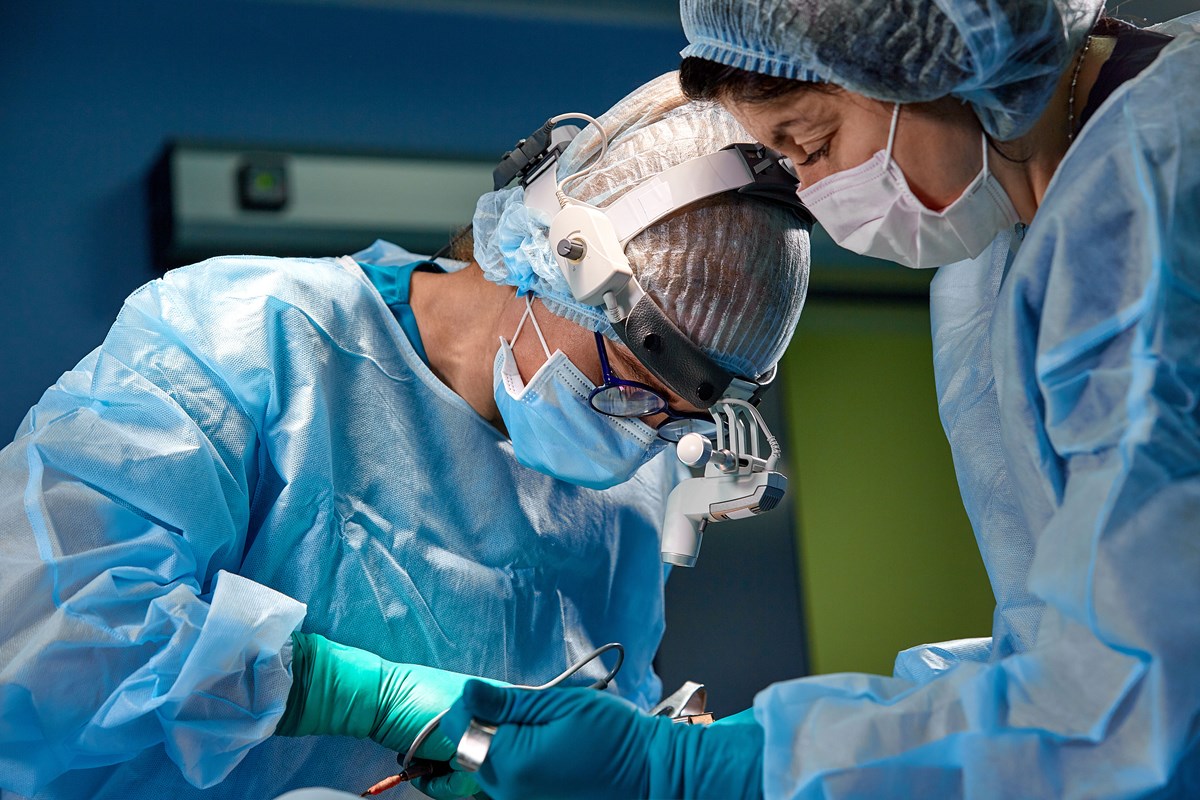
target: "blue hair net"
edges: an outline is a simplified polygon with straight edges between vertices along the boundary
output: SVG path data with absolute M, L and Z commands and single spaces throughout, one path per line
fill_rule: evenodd
M 522 294 L 532 292 L 554 313 L 592 330 L 610 331 L 607 319 L 597 308 L 581 304 L 575 300 L 553 254 L 547 236 L 551 219 L 544 213 L 524 205 L 524 187 L 517 186 L 487 193 L 479 198 L 473 220 L 474 250 L 476 259 L 487 278 L 494 283 L 512 285 Z
M 1103 8 L 1103 0 L 738 0 L 681 0 L 681 17 L 689 44 L 681 53 L 772 76 L 812 82 L 829 82 L 866 96 L 891 102 L 921 102 L 954 95 L 970 103 L 988 132 L 1001 140 L 1013 139 L 1029 131 L 1055 90 L 1057 81 Z
M 759 377 L 774 367 L 786 348 L 799 317 L 807 287 L 809 267 L 808 227 L 785 208 L 727 193 L 694 204 L 653 225 L 630 240 L 625 252 L 641 285 L 690 339 L 723 367 L 745 377 Z M 603 208 L 647 178 L 694 157 L 710 154 L 732 143 L 754 141 L 729 114 L 715 104 L 688 103 L 679 86 L 677 73 L 671 72 L 640 87 L 599 118 L 608 138 L 607 154 L 584 176 L 567 182 L 563 189 L 570 196 Z M 476 259 L 488 280 L 535 293 L 550 311 L 585 327 L 614 335 L 602 311 L 576 302 L 555 260 L 547 235 L 551 220 L 525 206 L 520 187 L 487 193 L 479 199 L 473 222 Z M 595 160 L 601 139 L 594 126 L 586 127 L 572 142 L 556 166 L 560 181 Z

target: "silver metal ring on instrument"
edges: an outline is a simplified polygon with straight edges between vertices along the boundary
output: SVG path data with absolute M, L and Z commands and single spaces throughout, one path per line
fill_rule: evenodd
M 497 730 L 495 726 L 484 724 L 472 718 L 467 729 L 458 743 L 457 754 L 457 760 L 464 770 L 470 772 L 477 771 L 486 758 L 493 738 Z

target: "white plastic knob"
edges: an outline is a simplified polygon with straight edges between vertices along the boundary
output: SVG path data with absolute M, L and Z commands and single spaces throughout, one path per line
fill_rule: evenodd
M 690 467 L 701 467 L 707 463 L 712 453 L 712 444 L 710 440 L 701 434 L 693 432 L 683 435 L 677 443 L 676 452 L 677 458 L 684 464 Z

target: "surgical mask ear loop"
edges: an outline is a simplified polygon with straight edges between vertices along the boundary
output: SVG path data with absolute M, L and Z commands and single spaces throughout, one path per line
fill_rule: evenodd
M 537 335 L 548 361 L 552 355 L 532 309 L 532 292 L 525 294 L 526 308 L 520 320 L 509 345 L 511 347 L 515 344 L 520 334 L 527 319 L 532 320 L 532 326 Z
M 895 103 L 888 136 L 886 148 L 887 162 L 893 162 L 893 149 L 901 103 Z
M 901 104 L 895 103 L 886 147 L 887 161 L 894 164 L 893 153 L 894 143 Z M 987 141 L 986 134 L 981 132 L 982 156 L 982 173 L 985 179 L 990 174 Z

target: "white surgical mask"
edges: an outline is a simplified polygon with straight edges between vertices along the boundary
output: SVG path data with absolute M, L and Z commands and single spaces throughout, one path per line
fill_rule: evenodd
M 903 173 L 891 156 L 900 107 L 895 105 L 886 148 L 858 167 L 830 175 L 808 187 L 800 187 L 796 194 L 838 244 L 859 254 L 890 260 L 911 268 L 935 267 L 979 256 L 999 233 L 1020 221 L 1015 209 L 1001 184 L 988 169 L 987 138 L 982 136 L 983 168 L 955 201 L 941 211 L 930 211 L 910 189 Z

